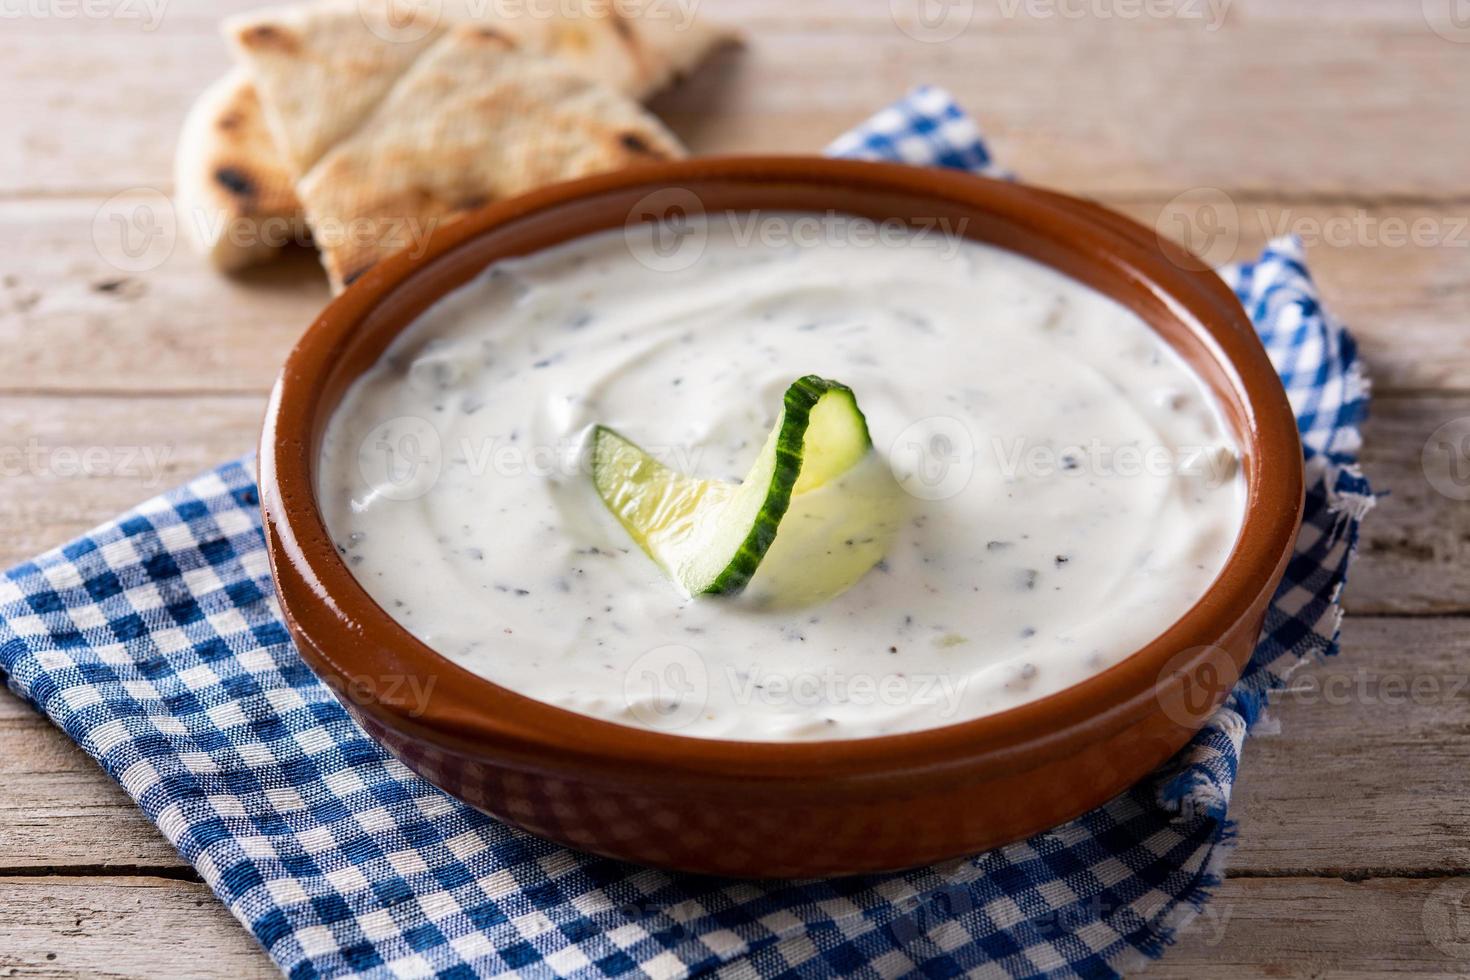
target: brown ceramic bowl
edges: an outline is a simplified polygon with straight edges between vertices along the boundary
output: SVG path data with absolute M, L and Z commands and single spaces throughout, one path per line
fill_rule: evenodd
M 490 207 L 436 232 L 424 253 L 385 261 L 327 307 L 290 355 L 272 397 L 261 443 L 260 478 L 270 559 L 285 618 L 303 657 L 374 737 L 425 778 L 490 815 L 569 846 L 649 865 L 739 876 L 819 876 L 902 868 L 982 850 L 1031 835 L 1095 808 L 1149 773 L 1181 748 L 1219 702 L 1249 656 L 1298 531 L 1302 499 L 1301 456 L 1295 422 L 1282 388 L 1241 306 L 1223 284 L 1140 226 L 1095 205 L 1043 191 L 952 172 L 811 157 L 685 160 L 564 184 Z M 705 740 L 625 727 L 531 700 L 457 667 L 408 634 L 359 587 L 329 538 L 315 499 L 314 472 L 323 430 L 346 388 L 423 309 L 494 261 L 623 224 L 646 194 L 673 186 L 695 193 L 708 212 L 757 209 L 846 212 L 875 219 L 964 222 L 965 235 L 1030 256 L 1122 302 L 1151 324 L 1214 389 L 1243 452 L 1249 498 L 1243 531 L 1225 568 L 1203 599 L 1159 638 L 1109 670 L 1053 695 L 995 715 L 912 734 L 828 742 L 763 743 Z M 426 706 L 409 696 L 433 683 Z

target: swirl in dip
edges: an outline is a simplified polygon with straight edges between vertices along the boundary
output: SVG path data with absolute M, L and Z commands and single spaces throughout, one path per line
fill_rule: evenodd
M 694 736 L 754 740 L 848 739 L 937 727 L 1005 709 L 1063 689 L 1114 664 L 1164 631 L 1201 597 L 1225 563 L 1243 520 L 1244 484 L 1235 447 L 1205 386 L 1135 313 L 1033 260 L 965 239 L 840 216 L 723 214 L 695 222 L 671 247 L 650 225 L 600 234 L 496 265 L 428 310 L 345 395 L 324 438 L 317 491 L 326 524 L 361 585 L 402 626 L 449 659 L 516 692 L 587 715 Z M 585 441 L 594 424 L 612 426 L 671 466 L 704 477 L 740 480 L 770 431 L 788 384 L 811 373 L 850 385 L 867 419 L 875 450 L 843 480 L 795 499 L 750 587 L 740 597 L 684 596 L 609 514 L 588 476 Z M 876 480 L 903 487 L 894 519 L 881 529 L 882 560 L 839 595 L 812 586 L 864 532 L 863 486 Z M 794 522 L 816 529 L 795 542 Z

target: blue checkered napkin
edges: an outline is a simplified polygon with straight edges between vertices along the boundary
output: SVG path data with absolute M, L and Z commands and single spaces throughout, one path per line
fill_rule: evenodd
M 866 160 L 899 162 L 920 166 L 936 166 L 969 171 L 993 178 L 1009 179 L 1011 175 L 995 164 L 974 120 L 962 111 L 947 91 L 926 85 L 915 90 L 904 99 L 882 110 L 857 127 L 832 142 L 823 153 L 829 156 Z
M 1308 449 L 1307 523 L 1249 672 L 1228 703 L 1167 771 L 1088 815 L 1020 844 L 909 873 L 829 881 L 735 882 L 649 870 L 565 850 L 486 818 L 422 782 L 368 739 L 298 658 L 284 630 L 269 582 L 255 488 L 245 463 L 230 463 L 8 573 L 0 583 L 0 665 L 12 689 L 50 717 L 119 781 L 289 976 L 671 976 L 722 971 L 733 976 L 924 976 L 1109 977 L 1161 950 L 1217 883 L 1231 830 L 1225 813 L 1242 740 L 1267 691 L 1303 660 L 1335 651 L 1339 611 L 1335 601 L 1371 494 L 1353 465 L 1367 392 L 1351 339 L 1319 306 L 1296 244 L 1282 241 L 1256 262 L 1226 273 L 1254 318 L 1293 398 Z M 990 160 L 973 126 L 943 93 L 924 88 L 838 144 L 841 152 L 986 170 Z

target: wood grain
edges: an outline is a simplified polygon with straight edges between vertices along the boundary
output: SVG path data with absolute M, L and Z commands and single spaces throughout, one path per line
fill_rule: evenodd
M 847 6 L 827 5 L 825 15 L 790 16 L 769 2 L 766 17 L 749 20 L 747 48 L 722 57 L 657 105 L 703 151 L 810 150 L 920 82 L 946 86 L 982 119 L 1003 159 L 1036 182 L 1092 193 L 1154 194 L 1203 186 L 1279 195 L 1321 194 L 1463 196 L 1470 127 L 1453 124 L 1470 71 L 1464 47 L 1433 33 L 1421 17 L 1346 22 L 1304 12 L 1287 19 L 1266 15 L 1264 2 L 1236 12 L 1218 29 L 1175 19 L 978 16 L 962 36 L 943 44 L 917 41 L 884 17 L 848 21 Z M 0 102 L 11 136 L 0 144 L 0 194 L 105 193 L 136 186 L 167 187 L 174 138 L 192 95 L 221 72 L 226 54 L 196 5 L 179 5 L 152 34 L 117 20 L 75 22 L 63 45 L 55 42 L 59 21 L 28 21 L 0 37 L 0 59 L 10 71 Z M 728 20 L 744 23 L 740 7 L 730 3 Z M 78 78 L 107 78 L 107 84 L 75 85 Z
M 1235 980 L 1248 977 L 1380 980 L 1387 977 L 1464 978 L 1470 970 L 1470 937 L 1459 918 L 1470 905 L 1470 878 L 1451 877 L 1416 880 L 1388 879 L 1351 882 L 1338 879 L 1231 879 L 1219 890 L 1215 899 L 1162 961 L 1149 967 L 1145 976 L 1193 980 Z
M 1142 29 L 1208 32 L 1243 23 L 1301 29 L 1324 21 L 1321 0 L 1238 0 L 1213 6 L 1181 1 L 1158 7 L 1164 17 L 1129 11 L 1126 6 L 1045 4 L 1007 0 L 962 0 L 954 5 L 956 14 L 969 18 L 965 34 L 1007 26 L 1016 30 L 1053 28 L 1053 20 L 1073 29 L 1085 28 L 1087 22 L 1113 19 Z M 43 8 L 40 14 L 11 19 L 10 30 L 62 39 L 85 36 L 145 38 L 155 34 L 215 37 L 222 18 L 260 7 L 258 0 L 171 0 L 155 18 L 145 4 L 102 6 L 111 16 L 94 17 L 70 16 Z M 700 6 L 699 15 L 752 32 L 800 28 L 821 28 L 855 35 L 876 32 L 886 33 L 917 21 L 918 6 L 906 3 L 853 4 L 850 0 L 805 0 L 798 5 L 785 0 L 716 0 Z M 1331 29 L 1349 31 L 1372 30 L 1376 35 L 1423 32 L 1426 17 L 1419 7 L 1396 0 L 1332 0 Z M 1224 18 L 1215 16 L 1215 9 L 1226 7 Z
M 1270 717 L 1247 743 L 1231 811 L 1240 824 L 1240 842 L 1229 866 L 1233 873 L 1339 875 L 1422 875 L 1445 869 L 1470 869 L 1470 772 L 1461 764 L 1470 752 L 1470 618 L 1412 619 L 1349 617 L 1344 628 L 1344 651 L 1337 660 L 1301 670 L 1287 689 L 1271 697 Z
M 45 392 L 267 391 L 285 353 L 328 298 L 324 278 L 313 257 L 303 249 L 282 263 L 235 277 L 219 275 L 181 243 L 159 268 L 131 274 L 109 264 L 93 240 L 93 225 L 103 198 L 66 198 L 0 203 L 0 339 L 12 370 L 0 379 L 0 391 Z M 1378 393 L 1470 390 L 1470 205 L 1304 203 L 1239 196 L 1231 201 L 1219 245 L 1209 253 L 1224 261 L 1254 257 L 1267 239 L 1289 231 L 1303 236 L 1329 308 L 1352 327 L 1368 359 Z M 1103 198 L 1144 224 L 1177 238 L 1176 215 L 1203 221 L 1202 211 L 1168 208 L 1170 196 L 1138 200 Z M 88 370 L 77 371 L 76 351 L 89 351 Z
M 1343 600 L 1351 612 L 1410 614 L 1445 614 L 1470 610 L 1470 504 L 1438 492 L 1427 480 L 1423 464 L 1424 447 L 1438 427 L 1453 420 L 1470 416 L 1470 397 L 1380 397 L 1372 404 L 1371 417 L 1365 429 L 1364 469 L 1382 497 L 1363 530 L 1361 558 Z
M 93 868 L 98 867 L 181 869 L 187 867 L 169 843 L 122 790 L 102 773 L 97 764 L 50 722 L 8 693 L 0 696 L 0 778 L 5 788 L 0 813 L 6 831 L 0 837 L 0 870 Z
M 155 978 L 167 975 L 244 980 L 280 976 L 259 946 L 203 884 L 150 877 L 14 877 L 0 879 L 0 976 L 33 978 Z
M 61 398 L 0 397 L 0 525 L 7 529 L 0 541 L 0 565 L 7 567 L 68 540 L 148 498 L 178 485 L 189 477 L 252 450 L 263 413 L 264 396 L 252 394 L 247 396 L 103 398 L 78 396 Z
M 1470 743 L 1464 676 L 1470 669 L 1470 507 L 1433 490 L 1419 462 L 1426 439 L 1442 422 L 1470 415 L 1470 187 L 1463 164 L 1470 152 L 1470 46 L 1433 33 L 1424 15 L 1438 0 L 1232 0 L 1219 21 L 1187 16 L 1127 18 L 1121 1 L 975 0 L 964 33 L 944 45 L 918 41 L 911 0 L 723 0 L 701 4 L 700 15 L 741 24 L 749 40 L 655 104 L 697 151 L 809 151 L 917 83 L 944 84 L 981 120 L 999 157 L 1030 181 L 1098 198 L 1165 232 L 1224 230 L 1228 258 L 1246 257 L 1283 230 L 1303 235 L 1329 307 L 1354 327 L 1377 385 L 1364 466 L 1385 496 L 1368 523 L 1346 602 L 1351 611 L 1340 660 L 1304 670 L 1272 707 L 1281 731 L 1248 742 L 1233 810 L 1242 831 L 1231 877 L 1194 928 L 1148 976 L 1188 978 L 1470 976 L 1470 946 L 1458 912 L 1470 890 Z M 187 105 L 226 62 L 215 21 L 257 0 L 167 0 L 152 26 L 129 16 L 66 18 L 57 4 L 3 20 L 0 165 L 0 352 L 0 564 L 8 565 L 70 538 L 155 492 L 252 447 L 267 388 L 284 354 L 327 296 L 311 254 L 235 280 L 219 277 L 181 246 L 159 267 L 131 274 L 106 262 L 92 231 L 104 200 L 131 187 L 169 191 L 173 142 Z M 0 697 L 0 974 L 46 977 L 272 976 L 270 962 L 130 802 L 66 737 L 9 694 Z M 1216 188 L 1218 195 L 1199 227 L 1177 224 L 1179 204 Z
M 1470 877 L 1420 880 L 1230 879 L 1162 961 L 1150 966 L 1146 976 L 1190 980 L 1244 980 L 1250 978 L 1319 977 L 1347 980 L 1390 977 L 1463 977 L 1470 968 L 1470 939 L 1456 918 L 1470 892 Z M 200 883 L 149 878 L 122 877 L 18 878 L 0 879 L 0 972 L 38 978 L 155 978 L 164 964 L 178 964 L 198 980 L 266 977 L 276 975 L 264 953 Z

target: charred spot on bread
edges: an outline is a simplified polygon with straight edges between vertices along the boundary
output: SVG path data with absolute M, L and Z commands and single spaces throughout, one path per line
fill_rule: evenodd
M 491 198 L 487 195 L 483 194 L 476 194 L 461 199 L 452 206 L 452 210 L 458 212 L 476 210 L 485 206 L 491 202 Z
M 474 36 L 479 38 L 502 46 L 506 48 L 514 48 L 517 42 L 497 29 L 482 26 L 474 30 Z
M 233 166 L 220 166 L 214 172 L 213 176 L 215 181 L 233 195 L 242 198 L 252 198 L 259 192 L 255 183 L 247 173 Z
M 667 156 L 663 151 L 651 146 L 643 136 L 635 132 L 630 132 L 621 133 L 618 140 L 623 147 L 633 153 L 657 159 L 662 159 Z
M 288 31 L 271 24 L 259 24 L 244 29 L 239 36 L 240 43 L 248 47 L 276 50 L 289 53 L 298 50 L 298 39 Z

